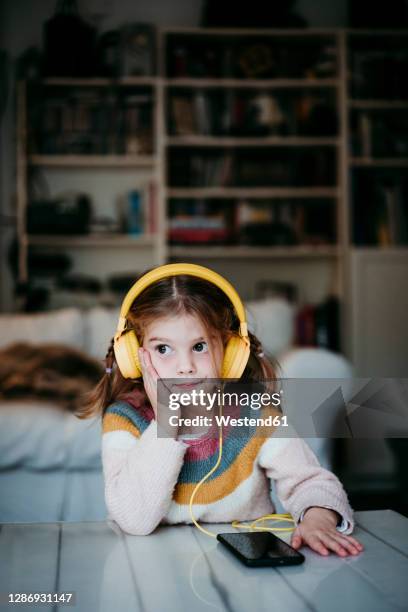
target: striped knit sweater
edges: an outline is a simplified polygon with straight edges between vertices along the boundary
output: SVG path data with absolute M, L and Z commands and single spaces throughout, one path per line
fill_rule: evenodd
M 116 401 L 108 407 L 103 416 L 102 459 L 105 484 L 105 497 L 110 519 L 115 521 L 124 532 L 136 535 L 148 535 L 160 524 L 191 523 L 189 501 L 196 484 L 210 471 L 218 460 L 219 440 L 207 435 L 195 440 L 185 440 L 157 437 L 157 420 L 150 405 L 138 403 L 134 396 L 127 396 L 126 400 Z M 301 520 L 304 511 L 312 505 L 335 509 L 343 518 L 341 531 L 349 535 L 354 529 L 353 513 L 343 487 L 335 475 L 322 467 L 306 442 L 298 438 L 247 435 L 229 436 L 224 433 L 222 459 L 216 471 L 201 485 L 194 498 L 193 513 L 198 522 L 222 523 L 238 520 L 252 520 L 275 511 L 270 492 L 270 480 L 274 480 L 278 498 L 297 523 Z

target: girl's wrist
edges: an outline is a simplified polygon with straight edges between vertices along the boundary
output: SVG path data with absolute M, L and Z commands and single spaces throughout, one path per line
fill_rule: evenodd
M 342 518 L 340 514 L 336 511 L 331 509 L 318 506 L 311 506 L 305 510 L 303 517 L 304 521 L 307 515 L 311 518 L 315 515 L 317 517 L 325 516 L 327 518 L 333 523 L 334 527 L 341 524 Z

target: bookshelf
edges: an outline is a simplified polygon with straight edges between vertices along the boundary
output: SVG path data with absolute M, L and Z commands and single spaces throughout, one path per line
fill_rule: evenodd
M 237 30 L 182 28 L 169 28 L 162 31 L 161 56 L 164 94 L 165 132 L 163 142 L 163 158 L 166 216 L 168 224 L 168 261 L 196 261 L 228 275 L 246 299 L 256 298 L 256 286 L 266 279 L 292 283 L 299 288 L 300 301 L 317 303 L 330 294 L 343 298 L 344 254 L 346 239 L 343 215 L 345 193 L 342 168 L 345 139 L 342 107 L 344 79 L 340 53 L 341 34 L 330 30 Z
M 225 266 L 243 270 L 243 262 L 250 264 L 252 280 L 269 278 L 277 264 L 284 278 L 297 266 L 295 281 L 299 272 L 303 283 L 311 288 L 317 272 L 319 279 L 311 294 L 324 296 L 331 287 L 341 285 L 341 241 L 340 212 L 344 195 L 339 172 L 340 152 L 343 145 L 339 107 L 342 82 L 338 54 L 338 34 L 332 31 L 268 30 L 203 30 L 199 28 L 172 28 L 158 32 L 159 74 L 151 77 L 115 79 L 95 78 L 90 79 L 46 78 L 40 84 L 46 111 L 51 99 L 70 94 L 75 102 L 86 90 L 89 100 L 100 95 L 103 99 L 113 92 L 122 100 L 127 91 L 151 95 L 151 147 L 141 151 L 128 150 L 122 145 L 89 143 L 60 151 L 52 138 L 37 138 L 47 145 L 41 149 L 33 147 L 30 127 L 39 123 L 28 100 L 28 84 L 19 85 L 18 207 L 19 211 L 19 281 L 29 280 L 28 249 L 66 252 L 73 256 L 76 269 L 83 269 L 88 258 L 91 268 L 103 251 L 117 265 L 119 254 L 129 254 L 139 267 L 157 265 L 166 261 L 193 260 L 219 268 Z M 66 181 L 75 181 L 79 189 L 84 171 L 99 180 L 108 173 L 113 177 L 124 172 L 148 174 L 157 181 L 158 225 L 156 235 L 132 237 L 113 231 L 108 235 L 30 235 L 27 231 L 27 179 L 31 172 L 45 173 L 51 189 Z M 195 245 L 183 239 L 172 241 L 172 231 L 180 234 L 180 228 L 172 228 L 175 206 L 180 210 L 195 209 L 192 232 L 198 235 L 201 230 L 196 212 L 200 210 L 207 238 Z M 258 217 L 259 227 L 266 222 L 280 230 L 281 236 L 270 244 L 265 233 L 258 241 L 249 227 L 246 240 L 231 235 L 226 238 L 229 229 L 236 228 L 238 215 Z M 185 97 L 197 106 L 184 114 L 187 122 L 195 121 L 194 112 L 199 111 L 200 122 L 192 130 L 176 129 L 171 124 L 171 103 L 181 98 L 181 114 Z M 173 61 L 180 40 L 194 48 L 195 68 L 179 75 Z M 305 223 L 311 231 L 310 241 L 283 235 L 288 231 L 280 221 L 278 213 L 289 218 L 297 209 L 299 232 Z M 185 164 L 186 159 L 193 159 L 193 168 L 180 170 L 183 178 L 197 174 L 191 185 L 174 179 L 174 165 Z M 200 54 L 216 49 L 211 61 L 214 70 L 203 70 Z M 223 108 L 225 123 L 208 125 L 218 103 Z M 256 174 L 262 166 L 277 170 L 273 182 Z M 313 157 L 321 176 L 309 179 L 308 162 Z M 237 283 L 245 298 L 254 297 L 254 285 L 241 286 L 239 277 Z M 287 176 L 285 169 L 303 165 L 303 177 Z M 235 105 L 244 116 L 233 126 L 231 112 Z M 312 231 L 317 224 L 330 226 L 326 237 Z M 262 116 L 260 121 L 249 120 L 254 111 Z M 216 66 L 217 52 L 223 63 L 221 72 Z M 318 109 L 323 111 L 325 120 L 315 120 Z M 52 103 L 50 111 L 43 113 L 52 123 Z M 231 180 L 240 171 L 242 180 Z M 286 117 L 283 109 L 286 105 L 291 109 Z M 296 60 L 301 55 L 302 67 Z
M 47 78 L 38 83 L 19 81 L 17 92 L 17 199 L 18 221 L 18 278 L 21 283 L 35 282 L 36 272 L 29 269 L 30 254 L 43 253 L 50 258 L 63 252 L 71 258 L 73 272 L 91 275 L 99 268 L 94 264 L 98 257 L 103 261 L 103 274 L 114 274 L 133 267 L 136 272 L 146 267 L 164 262 L 164 227 L 161 184 L 159 132 L 161 128 L 160 84 L 158 77 L 129 77 L 115 80 L 102 78 L 77 79 L 67 78 Z M 88 193 L 91 199 L 92 212 L 86 228 L 78 224 L 78 232 L 68 228 L 51 233 L 41 232 L 41 222 L 35 222 L 36 216 L 46 214 L 39 209 L 29 208 L 30 199 L 64 198 L 66 192 Z M 134 192 L 140 195 L 138 223 L 140 227 L 130 226 L 127 196 Z M 127 263 L 120 265 L 120 257 Z
M 346 136 L 348 147 L 345 153 L 345 181 L 348 194 L 348 205 L 346 209 L 349 247 L 347 254 L 347 283 L 345 292 L 349 307 L 347 311 L 347 353 L 354 363 L 356 376 L 406 376 L 406 349 L 408 338 L 406 331 L 405 318 L 408 301 L 405 289 L 408 270 L 408 184 L 406 171 L 408 164 L 408 91 L 405 76 L 408 65 L 408 31 L 377 31 L 349 30 L 344 33 L 344 47 L 347 78 L 344 105 L 346 112 Z
M 127 94 L 145 99 L 144 134 L 130 142 L 109 138 L 114 115 L 107 115 L 103 123 L 108 135 L 105 140 L 73 139 L 63 151 L 49 128 L 43 148 L 32 147 L 32 127 L 39 125 L 29 99 L 29 83 L 19 83 L 17 102 L 17 193 L 20 282 L 29 280 L 28 249 L 70 253 L 76 270 L 97 270 L 101 259 L 110 263 L 113 273 L 126 267 L 136 271 L 171 261 L 195 261 L 209 266 L 230 278 L 244 299 L 254 299 L 257 283 L 270 279 L 296 284 L 301 302 L 319 304 L 328 294 L 338 296 L 341 306 L 341 333 L 343 350 L 352 358 L 352 348 L 346 346 L 352 330 L 354 296 L 350 281 L 356 251 L 375 254 L 408 249 L 403 235 L 396 244 L 395 232 L 404 226 L 395 222 L 395 193 L 406 184 L 408 129 L 408 86 L 388 58 L 395 54 L 400 71 L 406 66 L 408 32 L 404 31 L 203 29 L 199 28 L 164 28 L 157 33 L 159 67 L 157 76 L 116 79 L 44 79 L 40 85 L 45 103 L 72 95 L 73 105 L 87 91 L 88 101 L 115 98 L 125 107 Z M 65 182 L 85 191 L 87 184 L 100 185 L 94 195 L 95 209 L 106 213 L 115 191 L 130 190 L 148 180 L 156 184 L 156 224 L 154 233 L 131 236 L 114 228 L 108 233 L 64 236 L 27 232 L 28 180 L 32 172 L 46 175 L 52 193 Z M 388 185 L 382 213 L 376 184 L 385 178 Z M 386 211 L 394 211 L 393 231 L 385 217 Z M 377 233 L 371 229 L 374 212 L 379 218 Z M 52 128 L 53 111 L 43 114 Z M 361 198 L 361 189 L 371 189 L 369 198 Z M 391 185 L 395 185 L 393 206 Z
M 350 188 L 351 244 L 359 248 L 371 247 L 378 248 L 408 248 L 408 208 L 407 204 L 408 186 L 406 171 L 408 163 L 408 92 L 405 76 L 408 65 L 408 31 L 383 32 L 350 30 L 346 33 L 347 61 L 349 79 L 347 85 L 348 130 L 350 155 L 348 159 Z
M 129 167 L 133 168 L 148 167 L 154 167 L 157 162 L 156 156 L 150 155 L 139 155 L 135 156 L 129 155 L 29 155 L 28 162 L 31 166 L 48 167 L 81 167 L 85 164 L 88 167 Z

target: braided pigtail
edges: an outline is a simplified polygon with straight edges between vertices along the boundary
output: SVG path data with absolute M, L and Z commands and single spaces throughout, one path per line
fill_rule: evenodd
M 112 338 L 105 357 L 105 373 L 110 377 L 111 373 L 112 375 L 114 361 L 115 362 L 116 362 L 114 352 L 114 338 Z
M 93 390 L 84 395 L 82 404 L 76 412 L 78 418 L 84 419 L 103 414 L 105 410 L 111 403 L 122 395 L 134 390 L 135 386 L 135 382 L 129 379 L 125 379 L 118 368 L 114 352 L 114 338 L 112 338 L 103 361 L 105 365 L 105 372 L 101 379 Z
M 248 335 L 250 342 L 250 356 L 246 367 L 241 379 L 244 381 L 265 382 L 265 388 L 272 392 L 275 391 L 276 383 L 279 370 L 280 367 L 278 361 L 272 357 L 267 355 L 260 341 L 254 333 L 248 331 Z

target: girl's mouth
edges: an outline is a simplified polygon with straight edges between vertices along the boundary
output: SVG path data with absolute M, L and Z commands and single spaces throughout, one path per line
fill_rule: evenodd
M 181 389 L 190 389 L 197 386 L 203 382 L 204 380 L 205 379 L 197 380 L 194 379 L 195 382 L 178 384 L 176 383 L 175 382 L 174 386 Z

